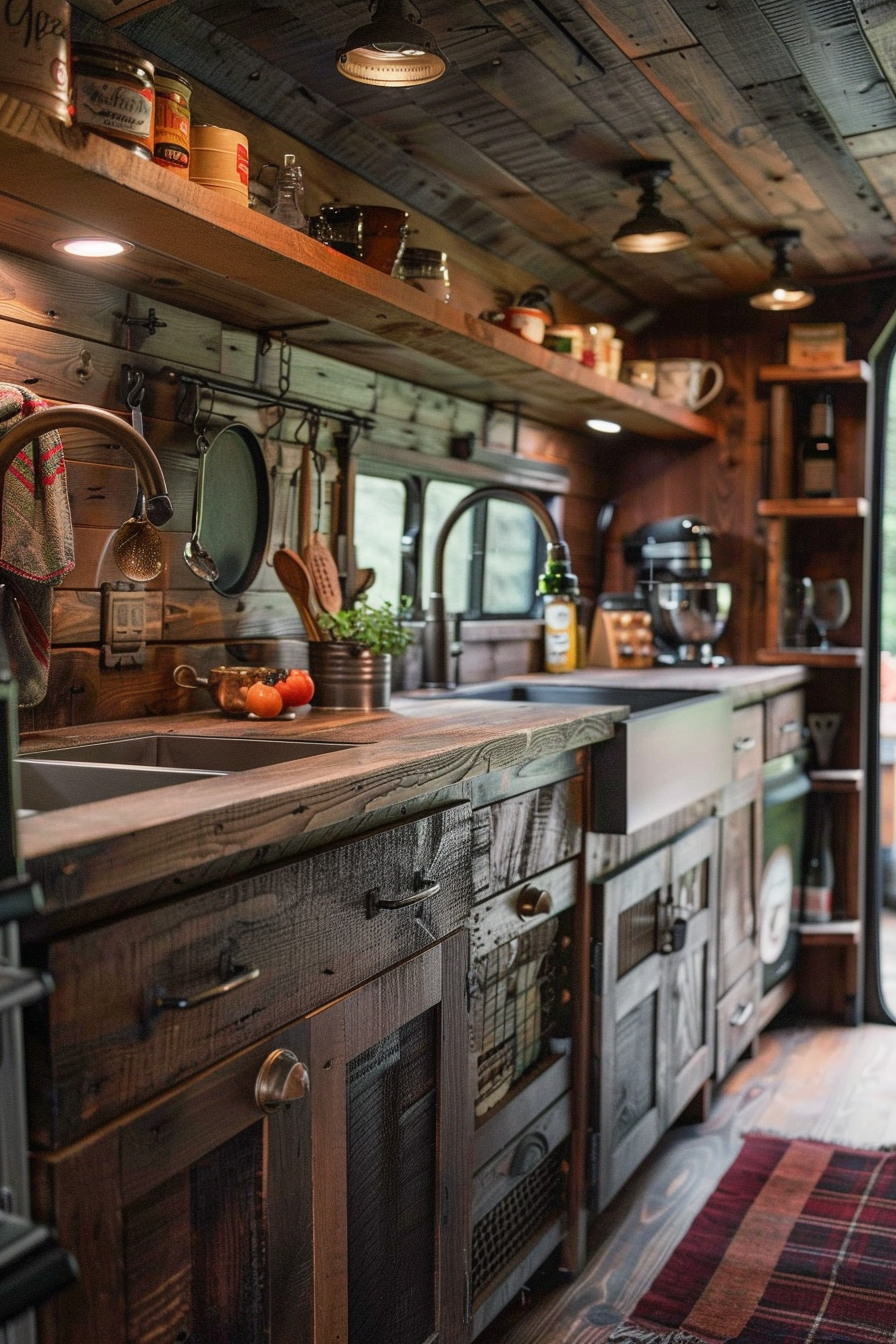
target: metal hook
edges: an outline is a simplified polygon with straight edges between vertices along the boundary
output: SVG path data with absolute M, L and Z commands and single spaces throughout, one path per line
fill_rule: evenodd
M 131 411 L 140 410 L 145 394 L 145 375 L 143 371 L 130 365 L 127 374 L 128 382 L 126 396 L 126 404 Z

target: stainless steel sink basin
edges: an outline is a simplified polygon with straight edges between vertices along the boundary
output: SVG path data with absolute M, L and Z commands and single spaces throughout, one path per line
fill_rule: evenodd
M 724 787 L 732 778 L 732 709 L 730 697 L 716 692 L 667 688 L 574 685 L 565 682 L 504 682 L 464 687 L 446 694 L 447 698 L 482 699 L 514 703 L 544 703 L 573 706 L 627 705 L 631 716 L 617 725 L 614 737 L 591 748 L 594 780 L 591 829 L 598 833 L 630 834 L 694 803 Z
M 176 734 L 146 735 L 53 750 L 19 758 L 22 813 L 49 811 L 89 802 L 101 801 L 162 787 L 285 762 L 295 762 L 347 748 L 345 744 L 274 741 L 244 738 L 224 738 Z

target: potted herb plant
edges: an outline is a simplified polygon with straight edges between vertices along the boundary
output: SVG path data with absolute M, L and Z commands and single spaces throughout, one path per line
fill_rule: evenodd
M 368 710 L 388 708 L 391 692 L 391 656 L 403 654 L 414 637 L 405 621 L 411 604 L 404 598 L 397 612 L 389 602 L 371 608 L 366 597 L 361 597 L 353 607 L 332 615 L 323 613 L 317 619 L 324 638 L 309 645 L 310 669 L 315 685 L 312 705 L 318 708 Z

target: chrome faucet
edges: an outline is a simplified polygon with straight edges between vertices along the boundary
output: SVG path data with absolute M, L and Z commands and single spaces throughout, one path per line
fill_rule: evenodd
M 81 428 L 100 432 L 110 441 L 125 449 L 133 459 L 138 479 L 146 497 L 146 517 L 157 528 L 173 517 L 173 508 L 161 466 L 149 444 L 130 424 L 110 412 L 87 405 L 76 404 L 57 406 L 34 412 L 6 432 L 0 440 L 0 482 L 20 450 L 42 434 L 55 430 Z
M 467 511 L 485 500 L 496 499 L 523 505 L 532 512 L 549 546 L 561 544 L 562 540 L 558 527 L 542 500 L 531 492 L 504 486 L 487 486 L 474 491 L 462 499 L 444 521 L 435 543 L 432 587 L 425 619 L 423 635 L 423 686 L 427 688 L 449 689 L 454 685 L 449 676 L 449 664 L 450 656 L 444 594 L 444 562 L 447 539 L 459 518 Z

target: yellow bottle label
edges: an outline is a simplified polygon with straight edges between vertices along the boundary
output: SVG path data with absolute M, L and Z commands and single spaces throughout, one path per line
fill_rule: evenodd
M 563 673 L 575 670 L 577 663 L 577 612 L 575 603 L 568 597 L 554 597 L 546 599 L 544 608 L 545 628 L 545 671 L 553 673 Z

